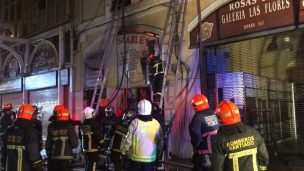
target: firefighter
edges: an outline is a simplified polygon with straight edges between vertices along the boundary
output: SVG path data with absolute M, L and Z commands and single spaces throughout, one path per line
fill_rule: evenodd
M 48 170 L 51 171 L 59 171 L 57 170 L 66 171 L 70 171 L 72 170 L 71 165 L 71 161 L 73 158 L 72 149 L 77 147 L 78 145 L 78 138 L 76 133 L 71 122 L 69 120 L 69 111 L 62 106 L 55 106 L 54 111 L 56 117 L 56 121 L 48 125 L 48 134 L 46 144 L 46 150 L 49 157 L 50 155 L 48 166 L 49 166 Z
M 134 119 L 135 115 L 133 111 L 126 109 L 124 113 L 123 112 L 122 120 L 119 120 L 117 124 L 115 125 L 114 130 L 112 150 L 111 154 L 111 158 L 114 164 L 114 169 L 115 171 L 119 171 L 122 170 L 122 162 L 124 162 L 125 161 L 121 161 L 121 154 L 120 147 L 122 142 L 126 135 L 128 131 L 128 128 L 132 120 Z
M 192 99 L 192 104 L 195 114 L 193 117 L 189 126 L 189 130 L 194 153 L 192 158 L 193 166 L 192 171 L 200 171 L 211 170 L 211 163 L 210 159 L 212 152 L 211 142 L 213 141 L 219 127 L 218 120 L 214 112 L 210 111 L 207 97 L 201 94 L 195 94 Z
M 86 159 L 86 163 L 85 170 L 88 171 L 96 171 L 96 167 L 98 160 L 98 146 L 100 146 L 102 142 L 102 138 L 100 129 L 100 125 L 98 123 L 94 118 L 95 112 L 95 110 L 90 107 L 86 107 L 83 112 L 85 117 L 85 118 L 84 122 L 80 125 L 79 130 L 79 137 L 81 140 L 81 144 L 82 150 L 85 154 Z
M 13 125 L 6 130 L 2 137 L 3 141 L 2 154 L 1 159 L 2 157 L 2 166 L 6 165 L 6 171 L 32 171 L 34 170 L 39 171 L 43 171 L 41 158 L 40 154 L 39 143 L 40 143 L 37 130 L 33 127 L 32 120 L 34 112 L 34 108 L 29 104 L 24 104 L 19 107 L 16 120 Z
M 153 101 L 155 102 L 159 102 L 160 100 L 162 89 L 163 80 L 164 76 L 164 66 L 163 62 L 160 58 L 158 42 L 157 40 L 150 40 L 148 41 L 149 65 L 150 79 L 152 84 L 153 96 Z
M 15 112 L 12 111 L 13 108 L 11 103 L 7 104 L 5 104 L 2 108 L 2 116 L 0 120 L 0 134 L 2 134 L 7 128 L 13 124 L 13 121 L 15 117 Z
M 138 170 L 145 171 L 154 171 L 154 164 L 162 150 L 163 138 L 163 133 L 159 122 L 152 118 L 151 114 L 152 106 L 150 102 L 144 99 L 138 103 L 138 114 L 137 118 L 133 120 L 128 128 L 128 131 L 125 139 L 123 140 L 121 148 L 121 154 L 123 155 L 122 159 L 127 154 L 129 159 L 130 165 L 125 169 L 132 171 Z
M 230 171 L 255 171 L 266 170 L 268 165 L 269 161 L 268 153 L 263 139 L 259 133 L 253 128 L 243 124 L 241 121 L 240 113 L 238 107 L 233 103 L 224 99 L 216 108 L 216 113 L 222 126 L 218 131 L 217 137 L 217 141 L 214 142 L 213 149 L 213 163 L 212 161 L 214 171 L 221 171 L 225 170 Z
M 108 153 L 111 147 L 111 140 L 113 135 L 114 129 L 115 124 L 116 126 L 117 118 L 115 116 L 114 111 L 114 107 L 112 106 L 107 106 L 105 109 L 106 116 L 105 119 L 103 119 L 101 126 L 101 131 L 103 138 L 104 142 L 103 144 L 103 148 L 104 152 Z
M 35 105 L 31 106 L 34 108 L 33 121 L 32 119 L 33 123 L 33 126 L 37 131 L 39 135 L 40 141 L 40 150 L 42 150 L 43 141 L 42 138 L 42 123 L 38 118 L 40 117 L 38 116 L 40 112 L 39 111 L 38 107 Z

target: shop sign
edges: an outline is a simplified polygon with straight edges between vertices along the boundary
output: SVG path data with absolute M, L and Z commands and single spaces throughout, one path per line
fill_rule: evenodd
M 238 0 L 230 3 L 219 10 L 218 13 L 219 26 L 220 36 L 221 39 L 238 35 L 256 32 L 285 26 L 289 26 L 294 24 L 294 13 L 293 0 Z
M 22 82 L 21 78 L 16 79 L 3 82 L 0 83 L 0 93 L 4 93 L 15 92 L 22 91 Z
M 69 69 L 64 69 L 60 70 L 60 85 L 68 85 L 69 83 Z
M 57 76 L 56 71 L 52 71 L 54 72 L 50 72 L 42 74 L 30 76 L 25 78 L 25 90 L 32 90 L 44 88 L 53 87 L 57 85 Z
M 118 54 L 119 78 L 121 78 L 122 74 L 124 51 L 124 43 L 126 43 L 126 74 L 129 78 L 124 80 L 124 83 L 128 82 L 128 85 L 124 84 L 123 83 L 123 87 L 127 87 L 130 88 L 146 86 L 147 84 L 146 74 L 146 65 L 148 57 L 148 52 L 147 41 L 150 40 L 154 40 L 157 38 L 152 35 L 142 34 L 132 33 L 134 34 L 127 34 L 125 39 L 123 35 L 119 35 L 117 38 Z
M 201 37 L 202 42 L 209 42 L 214 41 L 218 39 L 217 32 L 217 17 L 215 13 L 214 14 L 210 16 L 203 21 L 202 22 L 201 28 L 202 38 Z M 199 41 L 198 29 L 200 28 L 196 27 L 190 34 L 190 47 L 197 45 Z

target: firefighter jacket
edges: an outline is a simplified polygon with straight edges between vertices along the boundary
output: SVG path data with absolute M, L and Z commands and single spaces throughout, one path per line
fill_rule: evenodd
M 145 120 L 141 119 L 142 115 L 138 115 L 139 118 L 137 118 L 133 120 L 128 128 L 128 132 L 126 137 L 123 141 L 121 147 L 121 154 L 124 155 L 127 153 L 128 157 L 132 160 L 138 162 L 154 162 L 157 158 L 157 152 L 161 151 L 163 142 L 163 133 L 162 131 L 159 123 L 149 115 L 151 118 L 151 120 Z
M 77 147 L 78 145 L 78 138 L 73 126 L 72 125 L 69 121 L 57 121 L 48 125 L 48 134 L 46 144 L 46 149 L 48 156 L 52 159 L 71 159 L 73 158 L 72 153 L 72 149 Z
M 213 146 L 213 161 L 212 163 L 214 171 L 255 171 L 266 170 L 269 160 L 268 153 L 264 141 L 259 133 L 254 129 L 239 122 L 239 123 L 231 125 L 223 126 L 219 129 L 217 136 L 217 140 Z
M 114 130 L 113 140 L 112 151 L 114 151 L 119 153 L 121 152 L 120 149 L 121 144 L 126 135 L 127 135 L 128 129 L 129 126 L 131 121 L 129 122 L 124 121 L 120 121 L 115 125 Z
M 83 151 L 86 152 L 97 152 L 98 150 L 98 146 L 102 143 L 102 139 L 100 127 L 96 120 L 92 118 L 90 119 L 85 119 L 83 123 L 80 125 L 79 130 L 79 137 L 81 140 L 81 146 Z
M 114 131 L 114 126 L 115 126 L 117 122 L 117 118 L 113 115 L 114 116 L 107 116 L 102 122 L 101 129 L 101 133 L 103 137 L 104 143 L 104 147 L 105 149 L 112 148 L 109 146 L 111 146 L 110 142 L 112 138 Z
M 13 124 L 13 116 L 15 113 L 11 110 L 6 110 L 5 112 L 4 110 L 1 118 L 0 121 L 0 133 L 2 134 L 7 128 Z
M 5 132 L 2 137 L 3 141 L 3 146 L 1 151 L 2 153 L 2 163 L 6 165 L 6 170 L 11 171 L 33 171 L 39 162 L 41 165 L 41 159 L 40 154 L 38 133 L 32 125 L 32 121 L 23 119 L 17 119 L 14 123 L 14 125 L 8 128 Z
M 191 142 L 193 146 L 194 153 L 203 154 L 211 154 L 212 152 L 212 147 L 211 147 L 213 139 L 216 134 L 219 127 L 219 123 L 217 118 L 215 114 L 209 110 L 206 110 L 202 111 L 196 112 L 189 126 L 189 130 L 191 138 Z
M 43 143 L 42 134 L 42 122 L 39 120 L 35 118 L 35 119 L 32 120 L 33 124 L 33 126 L 37 131 L 39 136 L 40 144 L 40 150 L 42 150 Z
M 151 60 L 149 66 L 150 64 L 150 73 L 152 77 L 152 78 L 160 74 L 164 74 L 164 70 L 163 61 L 158 57 L 160 56 L 156 57 L 155 57 Z

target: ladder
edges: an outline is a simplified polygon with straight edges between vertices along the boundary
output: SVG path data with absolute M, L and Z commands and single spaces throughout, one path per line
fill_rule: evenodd
M 172 117 L 167 127 L 165 138 L 166 146 L 167 144 L 166 151 L 164 158 L 165 162 L 168 161 L 169 157 L 168 139 L 173 121 L 175 117 L 175 107 L 177 96 L 177 89 L 179 73 L 180 66 L 183 46 L 183 39 L 185 27 L 185 22 L 187 10 L 187 6 L 188 0 L 171 0 L 169 3 L 164 29 L 160 42 L 160 46 L 161 58 L 164 62 L 164 75 L 162 85 L 162 89 L 159 106 L 163 108 L 164 99 L 164 95 L 166 90 L 169 86 L 167 85 L 168 81 L 169 71 L 171 63 L 171 57 L 175 55 L 177 59 L 177 63 L 176 68 L 174 89 L 173 93 L 173 97 L 169 106 L 165 107 L 164 111 L 165 110 L 169 111 Z M 164 169 L 167 170 L 167 168 Z
M 174 93 L 173 98 L 171 102 L 168 109 L 165 110 L 171 110 L 171 114 L 174 118 L 174 109 L 176 101 L 177 95 L 177 86 L 178 82 L 179 70 L 181 62 L 181 58 L 183 46 L 183 39 L 185 27 L 185 21 L 187 10 L 187 6 L 188 0 L 171 0 L 169 4 L 166 20 L 165 22 L 163 34 L 160 41 L 161 49 L 160 48 L 161 54 L 161 59 L 163 59 L 165 68 L 164 69 L 164 75 L 162 85 L 162 89 L 160 101 L 159 106 L 163 108 L 164 99 L 164 95 L 167 87 L 169 70 L 170 68 L 172 55 L 176 55 L 177 59 L 176 71 L 175 76 Z
M 101 50 L 103 50 L 103 54 L 102 57 L 99 67 L 98 75 L 94 88 L 94 90 L 92 98 L 90 105 L 91 108 L 94 108 L 97 113 L 99 109 L 99 103 L 102 97 L 104 87 L 105 87 L 107 73 L 108 71 L 108 67 L 113 46 L 116 39 L 117 33 L 121 25 L 122 19 L 124 19 L 124 1 L 121 3 L 120 4 L 120 0 L 116 0 L 115 6 L 111 16 L 110 21 L 107 25 L 104 36 L 101 41 Z

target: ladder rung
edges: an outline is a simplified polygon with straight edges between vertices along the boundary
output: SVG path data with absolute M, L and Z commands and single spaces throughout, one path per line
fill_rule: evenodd
M 176 24 L 181 24 L 185 22 L 176 22 L 178 23 L 173 23 Z M 171 21 L 168 25 L 173 25 Z

